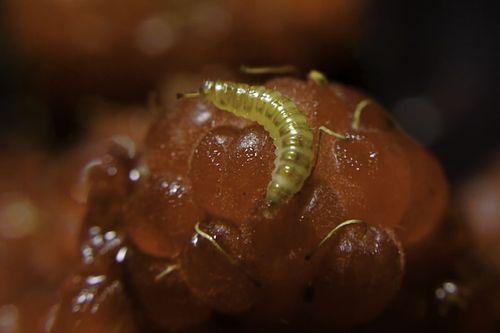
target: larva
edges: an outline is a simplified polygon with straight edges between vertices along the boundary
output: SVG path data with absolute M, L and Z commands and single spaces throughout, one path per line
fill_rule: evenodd
M 218 108 L 249 120 L 254 121 L 263 126 L 273 139 L 275 147 L 275 165 L 270 182 L 267 187 L 265 218 L 272 218 L 281 204 L 286 202 L 296 193 L 300 190 L 304 182 L 311 173 L 312 162 L 314 158 L 313 145 L 313 134 L 307 123 L 305 116 L 291 100 L 277 91 L 269 90 L 262 86 L 252 86 L 238 83 L 219 81 L 205 81 L 197 93 L 191 93 L 180 95 L 180 97 L 191 97 L 199 95 Z

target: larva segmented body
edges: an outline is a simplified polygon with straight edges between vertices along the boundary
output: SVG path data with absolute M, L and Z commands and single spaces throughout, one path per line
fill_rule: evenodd
M 313 134 L 307 123 L 305 116 L 290 99 L 280 93 L 261 86 L 252 86 L 244 84 L 220 81 L 205 81 L 199 92 L 201 96 L 218 108 L 262 125 L 274 141 L 276 158 L 271 180 L 267 188 L 266 198 L 267 210 L 263 213 L 268 218 L 272 217 L 279 206 L 287 201 L 300 190 L 311 171 L 312 162 L 314 157 L 313 146 Z

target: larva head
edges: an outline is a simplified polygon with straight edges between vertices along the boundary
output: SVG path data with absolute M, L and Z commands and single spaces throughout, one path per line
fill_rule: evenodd
M 205 80 L 199 90 L 199 92 L 202 96 L 206 97 L 211 95 L 211 91 L 213 90 L 215 86 L 215 82 L 213 81 L 207 80 L 206 82 Z

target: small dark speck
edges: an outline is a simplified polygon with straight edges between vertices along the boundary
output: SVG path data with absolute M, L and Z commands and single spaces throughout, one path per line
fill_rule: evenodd
M 303 301 L 306 303 L 311 303 L 314 301 L 315 295 L 315 291 L 313 286 L 312 285 L 308 285 L 305 290 L 303 296 Z

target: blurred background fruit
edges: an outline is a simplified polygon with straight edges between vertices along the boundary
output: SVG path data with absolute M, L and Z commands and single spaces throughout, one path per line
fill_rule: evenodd
M 332 79 L 361 87 L 387 108 L 409 134 L 430 149 L 443 164 L 450 181 L 454 207 L 440 234 L 420 250 L 428 256 L 436 255 L 434 264 L 437 268 L 467 248 L 474 252 L 479 276 L 494 276 L 498 270 L 498 213 L 500 205 L 496 186 L 500 164 L 490 161 L 500 148 L 500 125 L 498 107 L 500 64 L 499 26 L 495 1 L 458 2 L 452 1 L 295 0 L 240 1 L 234 0 L 119 0 L 7 0 L 0 3 L 0 261 L 0 330 L 34 331 L 32 326 L 17 322 L 16 318 L 28 318 L 53 301 L 54 291 L 78 257 L 76 237 L 86 208 L 84 200 L 88 188 L 82 180 L 82 166 L 108 153 L 110 138 L 127 149 L 136 150 L 153 113 L 169 111 L 176 92 L 194 89 L 205 78 L 216 78 L 261 82 L 263 77 L 243 76 L 238 70 L 239 65 L 296 65 L 302 74 L 313 67 L 319 69 Z M 487 308 L 498 289 L 487 278 L 483 287 L 471 299 L 471 316 L 459 315 L 464 322 L 463 328 L 477 326 L 479 313 L 491 314 L 493 307 Z M 450 275 L 459 276 L 458 289 L 470 290 L 469 274 L 457 273 L 452 274 L 443 269 L 434 271 L 445 283 Z M 428 281 L 421 290 L 444 289 Z M 412 227 L 418 209 L 406 217 Z M 494 327 L 495 315 L 483 327 Z M 454 230 L 455 236 L 446 237 L 448 230 Z M 420 310 L 422 304 L 418 296 L 415 302 Z M 429 232 L 422 223 L 421 234 Z

